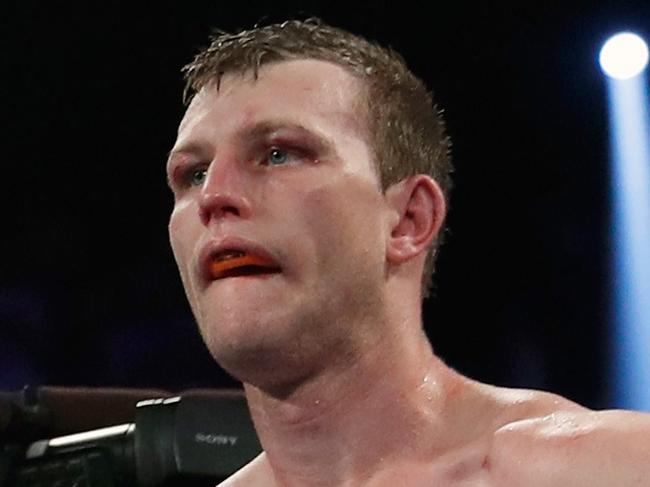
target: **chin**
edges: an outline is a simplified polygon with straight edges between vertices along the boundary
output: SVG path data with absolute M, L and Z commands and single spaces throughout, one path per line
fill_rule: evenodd
M 215 359 L 220 363 L 230 361 L 232 357 L 240 357 L 246 360 L 251 356 L 256 356 L 258 360 L 272 349 L 276 354 L 278 348 L 286 347 L 286 341 L 294 334 L 288 330 L 295 327 L 288 323 L 287 317 L 273 316 L 269 313 L 261 313 L 251 310 L 229 307 L 221 312 L 209 312 L 202 315 L 203 319 L 199 326 L 205 342 Z
M 281 307 L 276 306 L 272 311 L 261 313 L 252 313 L 244 309 L 229 308 L 227 313 L 216 313 L 214 307 L 211 314 L 204 315 L 204 320 L 200 327 L 203 338 L 212 356 L 219 365 L 237 380 L 263 388 L 270 387 L 300 380 L 300 376 L 310 369 L 309 364 L 319 352 L 315 350 L 309 351 L 308 347 L 304 347 L 305 338 L 313 334 L 313 320 L 287 306 Z M 322 331 L 322 323 L 316 327 Z

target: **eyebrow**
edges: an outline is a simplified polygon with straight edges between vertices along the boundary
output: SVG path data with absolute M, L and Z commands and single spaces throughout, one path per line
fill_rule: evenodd
M 311 143 L 314 144 L 319 151 L 336 152 L 334 142 L 327 136 L 316 130 L 308 128 L 301 124 L 291 121 L 278 119 L 272 120 L 265 120 L 244 126 L 234 136 L 245 141 L 252 140 L 258 140 L 267 138 L 277 133 L 281 133 L 285 131 L 295 132 L 304 137 Z
M 299 133 L 302 136 L 307 138 L 310 143 L 316 145 L 317 150 L 327 152 L 336 153 L 334 141 L 320 132 L 307 128 L 303 125 L 295 122 L 278 119 L 273 120 L 265 120 L 245 125 L 236 131 L 234 137 L 240 141 L 246 142 L 255 141 L 266 138 L 282 131 L 291 131 Z M 200 141 L 190 141 L 178 147 L 170 150 L 167 156 L 167 168 L 173 157 L 179 154 L 187 153 L 194 154 L 204 152 L 206 143 Z

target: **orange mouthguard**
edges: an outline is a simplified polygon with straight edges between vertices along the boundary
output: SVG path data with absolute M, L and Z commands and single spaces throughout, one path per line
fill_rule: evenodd
M 273 265 L 270 261 L 258 256 L 246 254 L 245 256 L 230 258 L 225 260 L 219 261 L 214 260 L 211 262 L 209 267 L 212 278 L 217 279 L 221 278 L 226 272 L 239 267 L 248 266 L 272 267 Z

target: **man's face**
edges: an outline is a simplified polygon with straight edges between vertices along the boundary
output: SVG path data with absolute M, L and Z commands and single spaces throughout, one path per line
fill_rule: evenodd
M 354 348 L 365 339 L 374 310 L 379 308 L 383 283 L 387 226 L 386 205 L 375 173 L 360 104 L 360 83 L 338 66 L 317 60 L 295 60 L 263 66 L 256 81 L 251 75 L 227 74 L 221 81 L 219 90 L 208 85 L 194 98 L 179 128 L 178 138 L 170 155 L 167 174 L 176 199 L 169 226 L 172 247 L 192 310 L 196 317 L 203 337 L 215 358 L 234 374 L 247 361 L 273 360 L 278 352 L 295 355 L 297 363 L 333 352 L 332 347 Z

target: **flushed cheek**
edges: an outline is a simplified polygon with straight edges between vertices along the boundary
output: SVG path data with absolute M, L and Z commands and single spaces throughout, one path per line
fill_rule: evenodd
M 381 260 L 382 239 L 379 212 L 380 201 L 373 192 L 375 188 L 369 188 L 365 184 L 346 183 L 331 187 L 327 185 L 314 189 L 302 195 L 301 202 L 303 224 L 310 228 L 309 233 L 314 236 L 320 259 L 324 261 L 330 266 L 352 265 L 356 266 L 363 264 L 357 260 Z M 354 202 L 354 206 L 350 206 L 350 202 Z
M 172 250 L 187 294 L 191 301 L 193 297 L 192 287 L 190 279 L 190 270 L 194 250 L 198 236 L 190 217 L 191 207 L 188 205 L 176 205 L 171 215 L 168 228 Z
M 183 238 L 184 234 L 183 229 L 183 222 L 180 213 L 175 209 L 171 216 L 168 228 L 171 246 L 177 264 L 180 270 L 182 269 L 184 260 L 184 247 Z
M 197 227 L 201 225 L 198 219 L 198 213 L 193 204 L 189 202 L 182 201 L 176 203 L 170 216 L 168 228 L 172 249 L 178 264 L 181 264 L 189 249 L 198 237 L 197 232 Z

